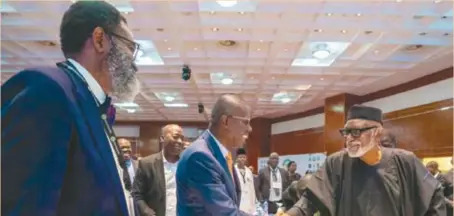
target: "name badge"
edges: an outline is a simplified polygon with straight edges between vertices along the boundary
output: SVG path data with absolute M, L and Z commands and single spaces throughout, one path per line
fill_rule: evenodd
M 277 182 L 273 182 L 272 184 L 272 188 L 277 189 L 278 189 L 282 188 L 282 184 Z

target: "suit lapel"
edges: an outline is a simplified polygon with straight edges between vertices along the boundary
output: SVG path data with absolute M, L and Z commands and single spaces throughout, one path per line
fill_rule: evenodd
M 158 180 L 158 186 L 160 191 L 163 196 L 165 196 L 166 189 L 165 186 L 166 181 L 165 176 L 163 160 L 163 156 L 162 153 L 158 153 L 160 154 L 157 156 L 153 165 L 154 165 L 154 169 L 155 175 L 154 175 Z
M 126 215 L 128 211 L 125 198 L 124 197 L 124 193 L 121 185 L 120 178 L 113 156 L 110 144 L 108 140 L 101 121 L 101 117 L 97 106 L 91 94 L 83 83 L 71 73 L 73 73 L 71 70 L 68 74 L 73 78 L 76 89 L 78 104 L 83 114 L 84 120 L 88 128 L 89 133 L 94 141 L 96 148 L 98 152 L 102 158 L 106 166 L 109 171 L 111 177 L 112 178 L 108 180 L 114 182 L 114 189 L 120 204 L 121 208 Z
M 205 139 L 208 148 L 224 170 L 225 173 L 227 177 L 226 179 L 227 179 L 226 185 L 230 194 L 234 201 L 238 202 L 237 199 L 236 190 L 234 184 L 234 176 L 231 175 L 225 158 L 222 153 L 218 145 L 214 139 L 208 131 L 207 131 L 203 134 L 203 138 Z

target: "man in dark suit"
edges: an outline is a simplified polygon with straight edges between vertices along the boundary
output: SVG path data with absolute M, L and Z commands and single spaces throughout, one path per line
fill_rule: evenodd
M 121 179 L 126 167 L 106 114 L 110 103 L 109 94 L 120 100 L 134 97 L 134 93 L 137 88 L 136 82 L 134 60 L 137 47 L 126 24 L 126 20 L 116 8 L 106 2 L 98 1 L 77 1 L 64 14 L 60 29 L 60 35 L 62 51 L 67 60 L 56 67 L 29 69 L 23 70 L 8 80 L 1 88 L 1 97 L 2 144 L 1 148 L 2 166 L 1 199 L 2 215 L 62 215 L 66 216 L 95 215 L 133 215 L 133 209 L 129 201 L 130 178 Z
M 273 214 L 277 212 L 278 207 L 278 203 L 282 201 L 282 194 L 290 184 L 287 171 L 282 168 L 278 167 L 279 159 L 279 155 L 274 152 L 270 154 L 268 164 L 269 166 L 262 168 L 259 172 L 259 177 L 258 184 L 259 182 L 258 190 L 259 188 L 258 199 L 261 202 L 268 202 L 268 212 Z
M 193 216 L 230 215 L 240 216 L 248 214 L 239 210 L 240 199 L 240 195 L 239 181 L 233 166 L 232 152 L 241 147 L 247 138 L 252 129 L 250 125 L 250 109 L 246 102 L 241 99 L 236 95 L 228 94 L 221 96 L 217 101 L 212 109 L 209 129 L 202 134 L 200 138 L 193 143 L 184 151 L 180 159 L 178 166 L 176 178 L 177 182 L 177 215 L 182 216 Z
M 132 150 L 130 141 L 126 139 L 122 138 L 121 137 L 118 141 L 120 148 L 123 154 L 123 157 L 125 161 L 126 166 L 130 179 L 133 181 L 135 177 L 135 173 L 137 172 L 138 164 L 137 160 L 134 160 L 132 156 Z
M 175 175 L 180 153 L 183 148 L 183 131 L 181 127 L 175 124 L 171 124 L 164 127 L 161 132 L 160 141 L 163 146 L 162 152 L 159 152 L 143 158 L 139 161 L 139 165 L 133 187 L 133 196 L 136 201 L 141 216 L 176 216 L 176 188 Z

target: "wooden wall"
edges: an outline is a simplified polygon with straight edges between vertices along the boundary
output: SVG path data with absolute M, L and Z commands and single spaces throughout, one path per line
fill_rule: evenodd
M 412 151 L 419 157 L 438 156 L 452 156 L 453 152 L 453 101 L 450 99 L 388 113 L 384 114 L 384 126 L 389 129 L 395 134 L 398 141 L 398 147 Z M 324 144 L 323 128 L 312 128 L 304 130 L 274 135 L 271 136 L 271 150 L 283 155 L 292 154 L 300 154 L 322 152 L 326 151 Z

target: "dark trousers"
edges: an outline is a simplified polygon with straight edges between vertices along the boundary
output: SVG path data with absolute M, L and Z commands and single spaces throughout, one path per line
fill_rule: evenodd
M 274 202 L 268 201 L 268 213 L 274 214 L 277 213 L 278 207 L 277 202 Z

